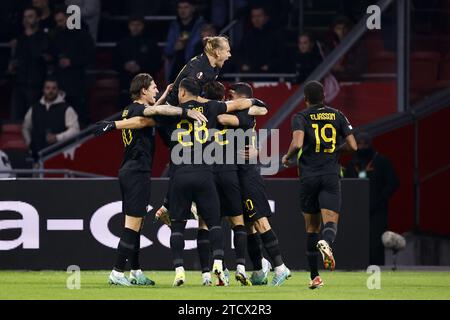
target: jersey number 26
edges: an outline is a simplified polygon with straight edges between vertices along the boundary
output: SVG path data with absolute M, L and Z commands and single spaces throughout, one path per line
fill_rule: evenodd
M 325 124 L 321 129 L 318 124 L 312 124 L 315 133 L 316 145 L 315 151 L 318 153 L 321 151 L 321 141 L 325 142 L 326 143 L 331 143 L 331 148 L 325 148 L 323 151 L 326 153 L 333 153 L 335 149 L 336 143 L 336 130 L 333 125 L 328 123 L 329 124 Z M 331 136 L 326 134 L 331 132 Z

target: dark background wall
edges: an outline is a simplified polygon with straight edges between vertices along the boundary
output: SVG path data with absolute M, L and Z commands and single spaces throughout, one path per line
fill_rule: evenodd
M 65 269 L 70 265 L 78 265 L 82 269 L 110 269 L 113 263 L 115 252 L 123 221 L 118 183 L 116 179 L 88 180 L 81 179 L 71 180 L 51 180 L 22 180 L 0 181 L 0 269 Z M 369 188 L 367 180 L 342 180 L 343 204 L 337 239 L 334 251 L 336 256 L 338 269 L 362 269 L 368 266 L 368 196 Z M 306 269 L 304 222 L 299 210 L 298 191 L 298 184 L 296 180 L 273 179 L 267 181 L 267 190 L 274 213 L 271 222 L 279 238 L 281 249 L 287 265 L 293 269 Z M 142 249 L 142 267 L 146 269 L 172 269 L 171 253 L 168 247 L 170 232 L 168 228 L 160 223 L 153 223 L 153 209 L 146 221 L 143 234 L 148 239 L 140 242 L 153 244 Z M 150 206 L 159 207 L 166 192 L 167 180 L 154 179 Z M 197 250 L 191 249 L 185 251 L 185 261 L 187 269 L 199 269 Z M 234 257 L 231 247 L 231 231 L 226 227 L 226 261 L 232 270 L 235 266 Z M 50 219 L 78 219 L 70 222 L 66 225 L 79 230 L 50 230 L 55 222 Z M 191 221 L 191 228 L 186 231 L 186 249 L 195 247 L 195 221 Z M 25 241 L 23 245 L 5 250 L 11 242 L 19 238 Z

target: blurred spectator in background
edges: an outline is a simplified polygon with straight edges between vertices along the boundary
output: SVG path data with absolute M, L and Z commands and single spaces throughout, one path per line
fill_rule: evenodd
M 87 85 L 86 80 L 87 76 L 86 71 L 88 64 L 93 60 L 95 52 L 94 44 L 91 36 L 85 28 L 69 30 L 66 25 L 68 16 L 67 15 L 65 9 L 61 8 L 55 12 L 56 29 L 54 35 L 51 40 L 50 49 L 54 65 L 54 75 L 58 81 L 60 87 L 66 94 L 66 99 L 75 109 L 80 117 L 80 122 L 82 126 L 86 125 L 89 121 L 86 109 L 86 93 Z
M 203 53 L 204 51 L 204 46 L 203 39 L 206 37 L 210 37 L 217 36 L 217 32 L 213 24 L 206 24 L 201 28 L 200 37 L 201 40 L 195 47 L 194 55 L 196 56 Z
M 389 159 L 377 152 L 373 147 L 371 136 L 363 131 L 355 135 L 358 146 L 358 150 L 354 155 L 346 167 L 345 174 L 345 178 L 368 178 L 370 181 L 370 265 L 384 265 L 384 247 L 381 238 L 383 233 L 387 231 L 388 221 L 388 206 L 389 200 L 400 185 L 394 169 Z
M 119 72 L 119 76 L 121 89 L 120 103 L 121 109 L 130 103 L 129 99 L 129 86 L 131 81 L 136 74 L 144 72 L 155 76 L 161 67 L 162 59 L 161 53 L 155 40 L 145 34 L 145 24 L 143 16 L 131 16 L 128 25 L 130 35 L 118 42 L 114 57 L 114 61 L 115 69 Z
M 361 42 L 357 42 L 344 57 L 340 59 L 332 69 L 333 74 L 340 80 L 352 80 L 361 76 L 365 72 L 367 65 L 367 53 L 364 44 Z M 347 17 L 341 16 L 334 21 L 330 34 L 328 37 L 327 44 L 328 53 L 336 48 L 350 31 L 352 27 L 352 23 Z
M 297 49 L 294 54 L 292 59 L 290 71 L 295 70 L 297 83 L 303 83 L 305 79 L 309 76 L 322 61 L 322 58 L 316 45 L 315 41 L 310 33 L 305 32 L 298 36 Z
M 49 33 L 50 30 L 54 28 L 55 24 L 54 22 L 54 18 L 50 9 L 48 0 L 33 0 L 32 3 L 33 7 L 37 8 L 38 9 L 40 13 L 40 17 L 39 26 L 41 30 L 45 33 Z
M 242 40 L 240 54 L 241 61 L 240 64 L 240 71 L 245 72 L 259 73 L 260 72 L 276 72 L 280 70 L 281 66 L 283 47 L 283 43 L 281 34 L 278 30 L 274 29 L 270 22 L 270 18 L 265 8 L 256 6 L 251 9 L 251 30 L 245 34 Z
M 166 46 L 164 52 L 166 59 L 166 75 L 170 83 L 174 80 L 181 69 L 189 60 L 195 56 L 195 49 L 197 44 L 201 42 L 200 35 L 201 28 L 205 24 L 204 19 L 196 14 L 194 5 L 191 0 L 179 0 L 177 6 L 177 20 L 171 23 L 168 34 Z
M 57 80 L 49 77 L 44 84 L 43 95 L 39 102 L 31 106 L 25 116 L 22 129 L 23 136 L 31 152 L 34 159 L 37 159 L 38 151 L 50 145 L 67 139 L 77 134 L 80 130 L 77 114 L 74 109 L 67 104 L 64 99 L 64 93 L 59 90 Z
M 65 3 L 67 6 L 72 5 L 76 5 L 80 7 L 81 11 L 81 16 L 82 20 L 88 27 L 93 40 L 96 41 L 98 33 L 98 25 L 100 20 L 101 8 L 101 0 L 65 0 Z
M 23 22 L 24 32 L 17 40 L 12 48 L 12 58 L 9 64 L 7 72 L 14 76 L 14 83 L 11 102 L 11 119 L 14 121 L 22 121 L 28 107 L 39 99 L 43 81 L 46 75 L 46 65 L 45 54 L 48 48 L 48 36 L 39 29 L 39 10 L 33 7 L 28 7 L 23 13 Z

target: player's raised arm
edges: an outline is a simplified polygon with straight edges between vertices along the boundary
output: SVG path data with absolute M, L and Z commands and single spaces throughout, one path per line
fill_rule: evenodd
M 114 121 L 101 121 L 96 123 L 94 133 L 97 136 L 101 135 L 113 130 L 117 129 L 121 130 L 122 129 L 141 129 L 145 127 L 155 126 L 155 121 L 150 118 L 136 116 L 138 117 L 132 117 L 132 118 Z
M 263 116 L 267 114 L 268 113 L 268 109 L 265 107 L 255 106 L 253 106 L 249 108 L 248 114 L 252 116 Z
M 184 118 L 190 118 L 197 121 L 202 122 L 208 122 L 207 118 L 200 112 L 196 110 L 180 108 L 181 107 L 176 107 L 169 105 L 159 105 L 157 106 L 152 106 L 146 107 L 143 112 L 144 116 L 149 117 L 156 115 L 171 116 L 180 116 Z
M 252 106 L 263 107 L 267 108 L 267 105 L 262 101 L 258 99 L 254 98 L 248 99 L 243 98 L 239 99 L 233 100 L 226 102 L 227 108 L 227 113 L 235 111 L 248 109 L 252 107 Z
M 155 104 L 156 105 L 161 105 L 165 103 L 168 95 L 172 89 L 173 87 L 173 83 L 171 84 L 169 84 L 164 92 Z
M 230 114 L 221 114 L 217 116 L 217 118 L 218 122 L 223 125 L 226 126 L 238 127 L 240 124 L 238 117 L 234 115 Z

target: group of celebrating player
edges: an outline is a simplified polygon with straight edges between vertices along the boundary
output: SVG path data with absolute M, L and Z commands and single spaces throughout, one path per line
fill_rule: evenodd
M 147 74 L 139 74 L 132 81 L 130 88 L 132 103 L 123 110 L 122 120 L 101 122 L 98 126 L 98 132 L 103 133 L 120 128 L 125 148 L 124 160 L 119 171 L 119 181 L 122 194 L 125 223 L 117 251 L 117 259 L 109 278 L 110 284 L 125 285 L 152 285 L 156 284 L 142 273 L 139 263 L 140 236 L 150 197 L 150 176 L 155 149 L 155 135 L 157 131 L 171 151 L 169 189 L 164 204 L 154 215 L 171 227 L 170 243 L 175 271 L 174 286 L 182 286 L 186 280 L 183 264 L 184 234 L 187 220 L 193 216 L 198 219 L 197 246 L 202 272 L 202 282 L 206 287 L 213 284 L 211 273 L 216 277 L 216 285 L 225 286 L 229 285 L 229 274 L 224 262 L 224 237 L 221 218 L 226 218 L 232 228 L 236 262 L 236 280 L 245 286 L 267 284 L 269 272 L 273 265 L 274 274 L 270 285 L 281 286 L 292 274 L 284 264 L 277 237 L 268 220 L 271 212 L 262 177 L 256 164 L 250 160 L 257 156 L 256 139 L 256 117 L 268 113 L 268 106 L 263 102 L 254 98 L 251 86 L 246 83 L 231 84 L 227 95 L 224 86 L 216 80 L 223 65 L 231 55 L 228 40 L 220 36 L 205 38 L 204 53 L 192 59 L 182 70 L 173 84 L 155 101 L 158 90 L 151 76 Z M 301 202 L 307 229 L 307 253 L 311 274 L 310 289 L 318 288 L 324 285 L 318 273 L 317 256 L 322 253 L 325 268 L 332 270 L 336 267 L 331 248 L 336 235 L 340 200 L 340 189 L 337 160 L 339 151 L 356 149 L 351 127 L 345 117 L 338 111 L 323 105 L 323 87 L 317 81 L 305 85 L 305 100 L 309 108 L 293 117 L 293 139 L 288 152 L 283 158 L 283 165 L 290 166 L 290 159 L 300 154 Z M 234 128 L 252 132 L 241 149 L 229 141 L 229 134 Z M 248 251 L 253 267 L 251 277 L 247 277 L 245 257 Z M 212 163 L 204 158 L 204 152 L 212 145 L 214 150 Z M 124 270 L 128 260 L 131 268 L 130 277 L 125 277 Z M 233 148 L 231 161 L 224 161 L 229 148 Z M 324 224 L 321 241 L 319 235 L 322 219 Z M 263 257 L 262 247 L 264 247 L 270 262 Z M 236 161 L 238 155 L 245 161 Z

